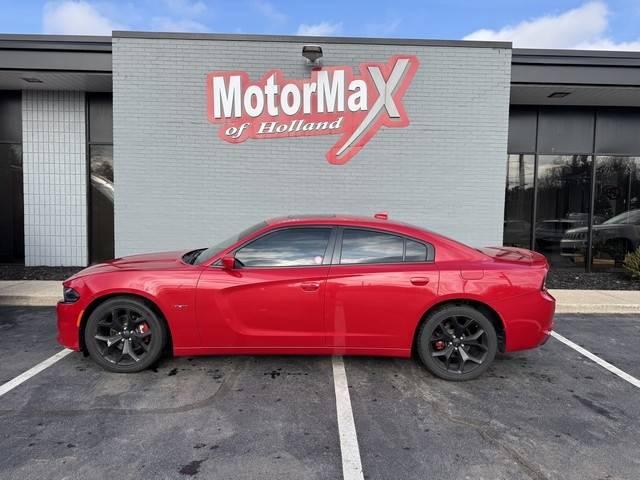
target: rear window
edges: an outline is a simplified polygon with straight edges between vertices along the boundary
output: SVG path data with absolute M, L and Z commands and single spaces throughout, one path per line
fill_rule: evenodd
M 387 263 L 418 262 L 433 261 L 434 251 L 431 245 L 392 234 L 362 229 L 347 229 L 343 230 L 339 264 L 364 264 Z
M 414 241 L 406 239 L 405 262 L 423 262 L 427 260 L 427 248 L 424 244 Z

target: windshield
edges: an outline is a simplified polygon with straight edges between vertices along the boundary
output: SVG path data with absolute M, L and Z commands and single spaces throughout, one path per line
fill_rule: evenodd
M 196 265 L 206 262 L 225 249 L 237 242 L 241 239 L 249 235 L 266 226 L 268 224 L 263 221 L 248 228 L 230 237 L 225 240 L 214 245 L 200 252 L 194 259 L 193 264 Z

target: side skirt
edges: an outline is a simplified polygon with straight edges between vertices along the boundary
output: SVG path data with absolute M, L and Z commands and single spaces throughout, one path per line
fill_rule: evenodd
M 352 348 L 336 347 L 271 347 L 267 348 L 249 347 L 174 347 L 173 352 L 174 356 L 225 355 L 320 355 L 324 356 L 339 355 L 370 356 L 379 356 L 407 358 L 411 356 L 411 349 L 356 347 Z

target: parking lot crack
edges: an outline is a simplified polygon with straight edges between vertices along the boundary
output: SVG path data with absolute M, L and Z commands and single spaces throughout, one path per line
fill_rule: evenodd
M 474 422 L 462 417 L 456 416 L 443 407 L 436 400 L 427 400 L 436 412 L 454 423 L 474 429 L 484 440 L 492 443 L 507 453 L 510 458 L 519 465 L 522 470 L 533 480 L 548 480 L 548 477 L 535 465 L 530 462 L 513 448 L 507 445 L 499 439 L 500 434 L 495 429 L 491 428 L 488 422 L 484 423 Z
M 200 401 L 180 406 L 160 408 L 119 408 L 101 407 L 81 409 L 42 409 L 25 407 L 20 409 L 13 410 L 7 409 L 0 410 L 0 416 L 6 416 L 10 415 L 27 417 L 32 416 L 72 416 L 116 413 L 120 415 L 139 415 L 172 414 L 183 413 L 205 408 L 214 404 L 218 397 L 231 390 L 237 379 L 245 368 L 248 360 L 242 358 L 237 360 L 244 365 L 235 366 L 231 372 L 223 377 L 222 383 L 218 384 L 215 392 Z
M 515 449 L 501 440 L 499 432 L 490 426 L 489 422 L 477 422 L 464 417 L 457 416 L 444 406 L 447 401 L 436 398 L 432 393 L 428 393 L 419 388 L 418 389 L 423 398 L 440 418 L 446 418 L 451 422 L 474 430 L 486 441 L 495 445 L 502 450 L 533 480 L 549 480 L 549 478 L 541 471 L 539 467 L 527 459 Z M 414 379 L 415 385 L 422 386 L 423 384 Z

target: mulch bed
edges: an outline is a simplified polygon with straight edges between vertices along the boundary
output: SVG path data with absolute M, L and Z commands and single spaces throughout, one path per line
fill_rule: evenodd
M 17 264 L 0 264 L 0 280 L 57 280 L 61 281 L 80 271 L 83 267 L 48 267 L 44 266 L 32 267 L 27 267 Z
M 623 272 L 593 272 L 589 273 L 578 270 L 565 270 L 552 268 L 548 276 L 546 284 L 549 289 L 595 290 L 640 290 L 640 282 L 632 279 Z

